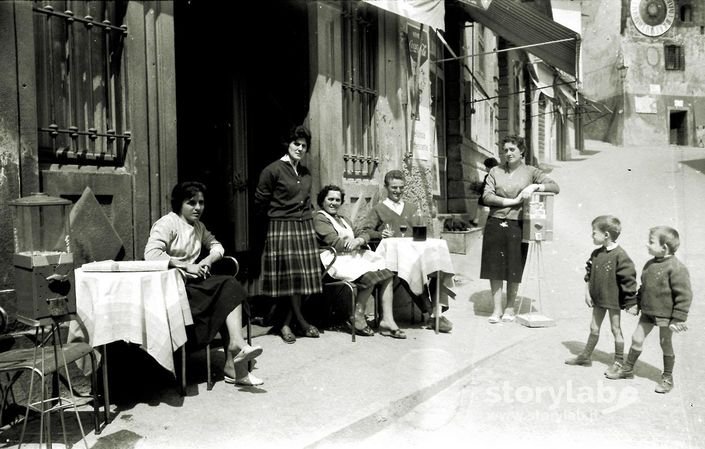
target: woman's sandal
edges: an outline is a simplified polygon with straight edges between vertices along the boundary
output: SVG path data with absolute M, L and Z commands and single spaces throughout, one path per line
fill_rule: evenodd
M 363 329 L 356 327 L 358 326 L 353 326 L 348 320 L 347 324 L 350 331 L 350 333 L 354 331 L 356 335 L 369 337 L 374 335 L 374 332 L 366 323 Z
M 380 328 L 380 334 L 384 336 L 386 336 L 397 339 L 406 339 L 407 337 L 403 330 L 402 330 L 398 328 L 393 330 L 389 329 L 384 329 Z
M 236 379 L 224 374 L 224 382 L 230 384 L 234 384 L 238 386 L 247 386 L 249 387 L 262 385 L 264 382 L 263 380 L 258 378 L 249 372 L 248 375 L 240 379 Z
M 260 346 L 254 346 L 246 345 L 235 355 L 233 357 L 233 364 L 240 363 L 254 359 L 263 353 L 263 348 Z
M 491 324 L 496 324 L 501 322 L 501 317 L 494 315 L 493 315 L 488 318 L 488 322 Z
M 286 327 L 286 329 L 282 326 L 281 333 L 281 337 L 284 342 L 288 344 L 292 344 L 296 342 L 296 336 L 291 332 L 290 328 Z
M 318 338 L 320 337 L 320 333 L 318 329 L 314 326 L 313 325 L 309 325 L 309 326 L 305 331 L 305 336 L 311 338 Z

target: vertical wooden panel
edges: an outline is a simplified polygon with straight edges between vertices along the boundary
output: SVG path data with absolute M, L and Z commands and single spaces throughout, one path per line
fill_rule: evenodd
M 157 87 L 157 99 L 156 110 L 158 122 L 159 150 L 159 204 L 160 216 L 170 211 L 170 195 L 172 187 L 177 181 L 176 97 L 174 32 L 173 5 L 172 1 L 161 1 L 156 5 L 157 15 L 155 21 L 155 36 Z M 153 190 L 157 187 L 153 185 Z
M 126 21 L 128 28 L 128 35 L 125 42 L 126 62 L 126 72 L 129 83 L 128 98 L 129 122 L 132 129 L 132 138 L 126 163 L 133 174 L 133 190 L 132 194 L 133 206 L 135 253 L 136 257 L 141 257 L 151 225 L 152 217 L 160 212 L 150 201 L 150 194 L 149 135 L 147 102 L 148 86 L 144 76 L 147 72 L 145 49 L 145 8 L 141 2 L 129 2 Z
M 34 41 L 31 2 L 15 2 L 15 22 L 23 25 L 17 29 L 17 88 L 19 103 L 19 128 L 21 192 L 23 196 L 40 190 L 38 164 L 38 137 L 36 111 L 36 87 Z M 0 42 L 5 42 L 1 38 Z

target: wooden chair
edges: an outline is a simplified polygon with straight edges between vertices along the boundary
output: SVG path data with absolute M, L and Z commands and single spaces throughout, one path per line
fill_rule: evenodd
M 35 327 L 34 340 L 29 348 L 22 341 L 25 336 L 12 334 L 0 336 L 0 372 L 5 373 L 6 385 L 0 385 L 0 423 L 4 411 L 9 404 L 9 396 L 16 403 L 13 387 L 26 371 L 30 375 L 27 401 L 19 445 L 23 442 L 30 410 L 40 413 L 40 446 L 45 438 L 47 446 L 51 448 L 51 412 L 59 411 L 65 445 L 67 444 L 65 423 L 63 411 L 69 408 L 74 409 L 81 435 L 85 443 L 85 435 L 77 408 L 77 403 L 69 372 L 69 364 L 89 356 L 91 364 L 91 393 L 94 411 L 94 425 L 96 435 L 101 433 L 100 416 L 98 394 L 97 360 L 93 348 L 86 342 L 63 343 L 61 339 L 59 323 L 77 318 L 72 313 L 54 316 L 50 325 L 38 322 L 28 323 Z M 108 386 L 104 383 L 103 390 L 105 424 L 109 422 Z M 66 385 L 71 397 L 65 398 L 60 396 L 60 381 Z M 39 402 L 31 402 L 36 387 L 41 390 Z M 51 380 L 51 393 L 47 384 L 47 379 Z M 39 382 L 35 388 L 35 377 Z
M 239 263 L 233 256 L 225 256 L 212 266 L 212 274 L 224 274 L 236 277 L 239 272 Z M 211 366 L 211 341 L 205 346 L 206 356 L 207 390 L 209 391 L 213 389 L 213 384 Z M 184 346 L 181 351 L 181 394 L 185 396 L 186 386 L 186 351 Z M 247 303 L 245 300 L 242 305 L 243 309 L 243 314 L 246 315 L 246 335 L 247 343 L 251 345 L 252 341 L 250 316 Z M 248 364 L 248 370 L 253 369 L 251 360 Z M 218 338 L 219 334 L 215 337 Z

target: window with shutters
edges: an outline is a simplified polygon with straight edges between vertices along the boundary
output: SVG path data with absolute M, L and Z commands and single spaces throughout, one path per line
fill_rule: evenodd
M 54 162 L 84 165 L 122 165 L 131 138 L 127 107 L 124 41 L 129 31 L 123 23 L 127 1 L 35 1 L 33 7 L 37 94 L 37 116 L 39 132 L 39 162 Z

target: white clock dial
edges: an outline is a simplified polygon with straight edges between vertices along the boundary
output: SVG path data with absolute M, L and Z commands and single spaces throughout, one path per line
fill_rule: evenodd
M 673 23 L 675 18 L 675 0 L 631 0 L 630 7 L 630 15 L 635 26 L 642 34 L 653 37 L 662 35 L 669 30 Z

